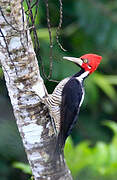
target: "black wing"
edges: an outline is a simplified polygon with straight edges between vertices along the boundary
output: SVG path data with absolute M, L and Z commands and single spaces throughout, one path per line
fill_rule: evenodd
M 79 108 L 79 106 L 82 98 L 83 92 L 83 88 L 81 84 L 77 79 L 73 78 L 68 81 L 63 89 L 62 95 L 62 99 L 61 114 L 61 122 L 60 133 L 62 144 L 64 145 L 66 139 L 70 134 L 73 127 L 76 122 L 78 115 L 80 106 Z

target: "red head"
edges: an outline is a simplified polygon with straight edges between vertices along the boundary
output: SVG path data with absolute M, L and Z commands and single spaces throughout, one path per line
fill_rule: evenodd
M 100 62 L 102 58 L 101 56 L 94 54 L 86 54 L 82 56 L 79 58 L 69 57 L 65 57 L 63 58 L 71 61 L 77 64 L 86 71 L 90 72 L 88 73 L 90 74 L 94 72 L 97 68 L 100 63 Z
M 95 54 L 86 54 L 80 57 L 80 58 L 83 62 L 81 66 L 85 71 L 89 71 L 90 74 L 94 72 L 97 68 L 100 63 L 100 62 L 102 58 L 102 57 Z

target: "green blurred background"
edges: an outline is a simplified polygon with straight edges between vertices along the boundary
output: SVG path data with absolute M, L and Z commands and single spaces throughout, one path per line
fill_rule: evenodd
M 63 56 L 70 56 L 79 57 L 84 54 L 89 53 L 97 53 L 103 57 L 101 64 L 96 72 L 86 79 L 85 86 L 86 94 L 80 113 L 78 122 L 73 130 L 71 138 L 68 139 L 65 149 L 65 155 L 67 163 L 72 172 L 74 179 L 85 180 L 117 180 L 117 111 L 117 0 L 110 1 L 108 0 L 63 0 L 63 23 L 59 39 L 62 45 L 67 51 L 65 52 L 61 50 L 56 41 L 56 28 L 59 23 L 59 0 L 49 0 L 50 19 L 52 28 L 53 46 L 53 70 L 52 79 L 60 80 L 77 72 L 80 69 L 75 65 L 62 59 Z M 24 180 L 30 177 L 29 167 L 22 164 L 18 164 L 13 162 L 22 162 L 27 163 L 26 157 L 16 125 L 12 109 L 6 88 L 2 70 L 0 67 L 0 180 Z M 50 50 L 49 39 L 46 16 L 46 9 L 44 1 L 40 1 L 37 15 L 35 23 L 40 43 L 40 53 L 44 63 L 45 72 L 48 76 L 49 70 L 49 58 Z M 48 81 L 45 78 L 45 84 L 50 94 L 58 83 Z M 25 10 L 27 6 L 24 4 Z M 33 8 L 33 12 L 35 12 L 35 8 Z M 32 4 L 36 1 L 33 0 Z

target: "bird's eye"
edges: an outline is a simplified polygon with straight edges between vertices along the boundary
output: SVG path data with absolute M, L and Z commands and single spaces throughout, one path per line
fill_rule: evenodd
M 88 63 L 88 59 L 84 59 L 83 61 L 84 63 Z

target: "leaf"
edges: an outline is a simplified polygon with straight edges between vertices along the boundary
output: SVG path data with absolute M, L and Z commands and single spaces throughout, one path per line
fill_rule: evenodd
M 96 107 L 96 105 L 99 99 L 99 89 L 93 81 L 93 76 L 90 76 L 87 82 L 86 83 L 86 93 L 85 100 L 87 103 L 89 108 L 90 107 L 92 111 L 92 106 L 93 104 L 95 109 Z M 86 104 L 85 107 L 86 109 Z
M 31 169 L 29 165 L 21 162 L 15 162 L 12 164 L 14 166 L 12 167 L 22 170 L 24 173 L 32 175 L 32 173 Z
M 114 161 L 114 163 L 117 162 L 117 123 L 116 123 L 112 121 L 104 121 L 103 124 L 110 128 L 110 130 L 111 128 L 114 134 L 113 139 L 112 137 L 112 141 L 109 145 L 109 158 L 110 156 L 109 162 L 113 163 Z
M 1 66 L 0 69 L 0 78 L 3 76 L 3 72 Z
M 99 177 L 100 176 L 104 178 L 104 177 L 109 176 L 111 180 L 111 176 L 112 178 L 113 174 L 116 174 L 117 158 L 117 137 L 115 134 L 112 140 L 109 144 L 107 144 L 104 142 L 97 142 L 95 146 L 93 147 L 89 147 L 90 143 L 85 141 L 80 143 L 76 146 L 74 146 L 71 138 L 68 139 L 65 146 L 65 156 L 67 164 L 71 171 L 74 178 L 74 179 L 78 179 L 77 178 L 84 169 L 89 168 L 88 171 L 90 171 L 92 175 L 93 174 L 97 173 Z M 113 130 L 114 134 L 116 133 L 117 135 L 117 123 L 110 121 L 104 121 L 103 124 L 107 126 Z
M 72 142 L 71 138 L 68 138 L 68 139 L 65 146 L 65 156 L 67 164 L 71 171 L 74 178 L 77 176 L 78 172 L 80 172 L 82 168 L 83 168 L 89 164 L 90 164 L 91 160 L 91 152 L 89 146 L 89 142 L 83 142 L 77 145 L 78 146 L 73 146 L 73 142 Z
M 105 164 L 106 161 L 107 163 L 109 151 L 108 146 L 106 143 L 102 142 L 98 142 L 94 148 L 92 149 L 93 151 L 93 155 L 92 153 L 94 163 L 93 161 L 94 164 L 95 162 L 95 167 L 93 168 L 99 168 L 97 167 L 101 166 Z
M 71 137 L 69 137 L 66 142 L 64 150 L 65 151 L 65 155 L 66 155 L 73 152 L 74 150 L 73 143 Z
M 95 73 L 94 76 L 93 81 L 94 79 L 94 83 L 98 85 L 106 95 L 114 101 L 115 101 L 117 95 L 115 89 L 113 87 L 106 78 L 106 77 L 101 74 L 97 73 Z
M 40 38 L 48 42 L 49 40 L 49 36 L 48 29 L 46 28 L 42 28 L 38 30 L 37 29 L 37 33 L 39 40 Z M 56 33 L 56 32 L 55 28 L 53 28 L 51 29 L 52 37 L 55 37 Z
M 117 135 L 117 123 L 116 123 L 112 121 L 107 120 L 109 121 L 104 121 L 102 124 L 110 128 L 114 133 L 115 134 Z
M 117 75 L 108 75 L 104 76 L 108 81 L 110 84 L 117 85 Z

